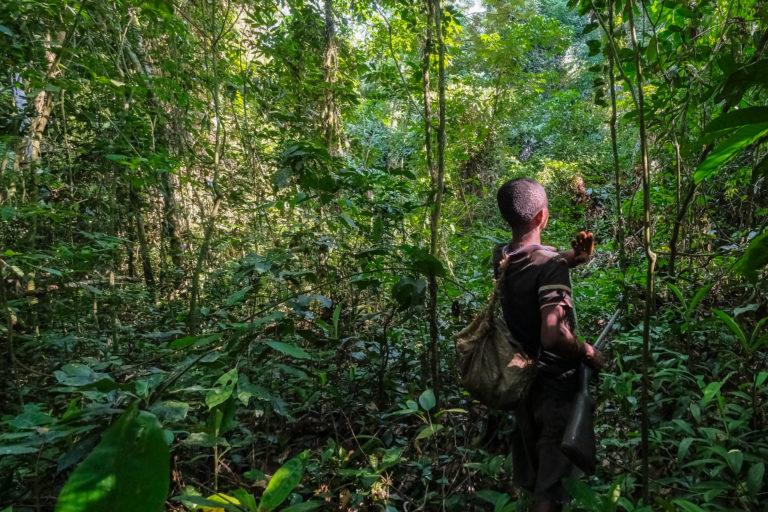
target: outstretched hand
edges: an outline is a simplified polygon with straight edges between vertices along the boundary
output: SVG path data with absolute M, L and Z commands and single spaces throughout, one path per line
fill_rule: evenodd
M 573 263 L 576 265 L 588 262 L 594 249 L 594 237 L 593 233 L 586 233 L 582 231 L 575 236 L 577 237 L 570 242 L 574 252 Z

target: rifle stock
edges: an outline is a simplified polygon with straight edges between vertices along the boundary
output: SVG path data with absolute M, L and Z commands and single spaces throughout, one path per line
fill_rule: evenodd
M 578 468 L 588 475 L 594 474 L 596 465 L 596 446 L 593 422 L 595 404 L 589 392 L 589 383 L 593 374 L 593 370 L 582 363 L 579 368 L 579 388 L 575 398 L 574 407 L 561 443 L 561 450 Z M 612 317 L 594 345 L 598 350 L 605 341 L 608 333 L 621 312 L 620 308 Z

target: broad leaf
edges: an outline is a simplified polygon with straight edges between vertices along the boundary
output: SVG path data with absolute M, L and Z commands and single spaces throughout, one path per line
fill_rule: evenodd
M 166 421 L 180 421 L 186 418 L 187 413 L 189 409 L 189 404 L 184 402 L 174 401 L 161 401 L 153 404 L 150 408 L 151 412 L 156 415 L 160 419 Z
M 434 393 L 431 389 L 426 389 L 419 397 L 419 403 L 424 410 L 428 411 L 435 407 L 436 403 L 436 399 Z
M 311 357 L 309 353 L 298 347 L 294 345 L 288 343 L 270 340 L 264 342 L 272 348 L 286 355 L 293 357 L 297 359 L 308 359 Z
M 444 428 L 443 424 L 432 424 L 425 427 L 419 432 L 415 438 L 415 440 L 419 440 L 424 439 L 431 437 Z
M 263 494 L 259 508 L 259 512 L 269 512 L 273 510 L 281 504 L 299 484 L 303 476 L 306 465 L 306 461 L 309 451 L 307 450 L 297 456 L 289 460 L 275 472 Z
M 762 488 L 765 469 L 764 463 L 760 462 L 752 465 L 749 470 L 747 474 L 747 485 L 748 489 L 751 494 L 756 494 Z
M 697 505 L 694 504 L 689 501 L 680 499 L 675 499 L 677 500 L 673 500 L 673 503 L 686 512 L 707 512 Z
M 226 401 L 231 396 L 238 379 L 237 367 L 233 369 L 221 376 L 215 383 L 213 387 L 206 396 L 205 400 L 206 404 L 210 409 Z
M 251 290 L 252 286 L 247 286 L 235 292 L 228 296 L 225 302 L 226 306 L 231 306 L 236 304 L 242 301 L 247 292 Z
M 712 311 L 720 320 L 724 322 L 738 339 L 743 347 L 746 349 L 747 347 L 747 341 L 746 336 L 740 326 L 726 313 L 718 309 L 713 308 Z
M 138 403 L 134 403 L 105 432 L 101 441 L 87 458 L 77 466 L 61 491 L 55 508 L 56 512 L 134 512 L 138 510 L 149 512 L 163 510 L 169 484 L 169 451 L 160 424 L 155 416 L 150 413 L 138 410 Z
M 738 272 L 748 280 L 753 283 L 757 282 L 760 273 L 768 264 L 768 231 L 752 239 L 745 253 L 742 257 L 736 264 L 734 268 Z
M 326 505 L 325 503 L 318 501 L 311 501 L 307 502 L 296 503 L 287 507 L 281 510 L 283 512 L 305 512 L 318 509 Z
M 718 173 L 724 165 L 739 153 L 760 138 L 768 134 L 768 121 L 763 123 L 747 125 L 740 128 L 736 132 L 723 142 L 717 145 L 700 165 L 694 175 L 694 182 L 697 184 L 710 177 Z
M 716 118 L 706 128 L 706 140 L 709 141 L 719 136 L 728 134 L 735 129 L 750 125 L 768 123 L 768 107 L 750 107 L 731 111 Z

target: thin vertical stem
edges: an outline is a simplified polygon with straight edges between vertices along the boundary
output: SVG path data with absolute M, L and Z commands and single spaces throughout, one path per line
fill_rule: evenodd
M 609 68 L 609 84 L 611 100 L 611 109 L 610 128 L 613 158 L 615 186 L 616 218 L 616 240 L 618 248 L 619 260 L 619 267 L 623 272 L 626 267 L 626 257 L 623 220 L 621 206 L 621 174 L 617 142 L 617 131 L 616 127 L 617 119 L 617 108 L 615 82 L 615 58 L 612 52 L 608 52 Z M 609 0 L 608 38 L 612 41 L 614 40 L 614 5 L 613 0 Z
M 649 503 L 649 426 L 648 407 L 650 387 L 649 376 L 650 368 L 650 324 L 652 308 L 654 297 L 654 275 L 656 256 L 652 249 L 650 207 L 650 172 L 648 156 L 647 139 L 644 111 L 643 72 L 639 46 L 637 40 L 634 15 L 634 6 L 631 2 L 627 7 L 630 32 L 630 37 L 632 44 L 636 69 L 638 122 L 639 126 L 642 164 L 643 206 L 643 239 L 647 264 L 643 329 L 642 368 L 641 421 L 642 495 L 645 504 Z
M 433 191 L 433 200 L 430 221 L 430 254 L 437 258 L 441 206 L 443 198 L 445 163 L 444 157 L 446 140 L 445 131 L 445 46 L 442 31 L 442 11 L 440 0 L 434 0 L 433 8 L 434 24 L 438 47 L 438 125 L 437 134 L 438 140 L 437 169 L 432 181 Z M 430 369 L 433 390 L 439 398 L 440 385 L 439 372 L 439 352 L 438 348 L 439 332 L 437 320 L 437 277 L 432 271 L 429 276 L 429 313 L 430 335 L 429 351 Z

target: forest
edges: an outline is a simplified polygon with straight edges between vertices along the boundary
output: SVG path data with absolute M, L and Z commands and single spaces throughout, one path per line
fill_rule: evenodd
M 515 415 L 480 405 L 460 385 L 453 337 L 485 307 L 493 287 L 492 250 L 512 237 L 496 205 L 496 190 L 511 177 L 534 177 L 547 188 L 550 217 L 542 242 L 565 250 L 578 231 L 594 232 L 597 247 L 590 262 L 571 271 L 579 338 L 593 342 L 618 310 L 604 349 L 610 364 L 593 382 L 598 465 L 594 475 L 567 480 L 571 511 L 766 511 L 768 404 L 768 2 L 752 0 L 2 0 L 0 15 L 0 359 L 0 510 L 7 511 L 471 511 L 526 511 L 531 498 L 513 485 L 509 438 Z

